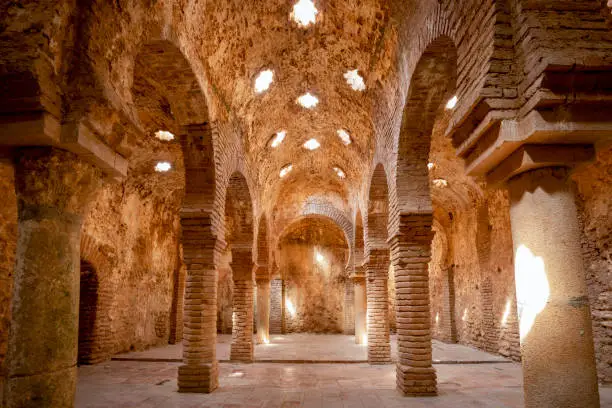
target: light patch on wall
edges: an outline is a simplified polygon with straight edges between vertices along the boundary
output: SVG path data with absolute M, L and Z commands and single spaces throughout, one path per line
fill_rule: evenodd
M 280 178 L 283 178 L 292 171 L 293 167 L 293 165 L 291 164 L 285 166 L 281 169 L 279 174 Z
M 257 77 L 255 81 L 255 89 L 256 93 L 261 93 L 268 90 L 273 81 L 274 76 L 274 72 L 269 69 L 261 72 Z
M 434 179 L 432 182 L 435 187 L 440 188 L 444 188 L 448 186 L 448 181 L 444 179 Z
M 270 143 L 270 147 L 275 148 L 279 146 L 282 143 L 286 136 L 287 132 L 283 130 L 276 133 L 272 138 Z
M 174 140 L 175 137 L 174 134 L 166 130 L 157 130 L 159 131 L 155 132 L 155 137 L 160 140 L 163 141 L 170 141 Z
M 168 162 L 158 162 L 155 167 L 155 171 L 158 172 L 168 172 L 172 167 L 170 163 Z
M 336 131 L 338 135 L 344 145 L 350 145 L 352 141 L 350 134 L 345 130 L 344 129 L 340 129 Z
M 245 376 L 245 373 L 240 371 L 234 371 L 228 375 L 229 377 L 234 378 L 241 378 Z
M 319 102 L 318 98 L 310 93 L 309 92 L 297 98 L 297 103 L 303 107 L 307 109 L 311 109 L 317 106 Z
M 289 312 L 291 316 L 291 317 L 295 317 L 296 313 L 296 309 L 295 307 L 289 298 L 286 298 L 285 303 L 286 308 Z
M 346 174 L 345 173 L 342 169 L 338 167 L 334 167 L 333 169 L 336 174 L 339 178 L 344 179 L 346 178 Z
M 469 309 L 465 308 L 462 316 L 462 321 L 466 321 L 468 316 L 468 310 Z
M 344 78 L 345 78 L 348 84 L 353 90 L 361 92 L 366 90 L 365 83 L 363 77 L 359 74 L 357 69 L 348 71 L 344 74 Z
M 308 150 L 315 150 L 319 148 L 320 146 L 320 144 L 316 139 L 312 138 L 310 139 L 304 143 L 303 147 L 307 149 Z
M 446 106 L 446 110 L 451 110 L 455 108 L 458 102 L 458 98 L 457 96 L 453 96 L 447 103 Z
M 501 321 L 501 325 L 504 326 L 506 325 L 509 317 L 510 316 L 511 308 L 512 303 L 510 299 L 508 299 L 504 311 Z
M 316 261 L 319 263 L 321 263 L 325 261 L 325 257 L 319 252 L 317 250 L 316 255 Z
M 516 250 L 515 261 L 516 292 L 517 302 L 517 310 L 519 318 L 519 330 L 521 343 L 526 337 L 530 331 L 538 314 L 546 307 L 550 293 L 550 289 L 546 274 L 545 264 L 542 258 L 534 255 L 525 245 L 521 244 Z
M 438 324 L 439 322 L 439 313 L 436 313 L 435 319 L 435 323 Z
M 307 27 L 311 24 L 315 23 L 318 12 L 317 8 L 312 0 L 300 0 L 293 6 L 293 10 L 290 16 L 290 18 L 294 21 L 301 27 Z

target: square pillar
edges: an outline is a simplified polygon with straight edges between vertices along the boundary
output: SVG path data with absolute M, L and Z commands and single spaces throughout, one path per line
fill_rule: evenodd
M 254 299 L 254 281 L 253 270 L 254 266 L 251 249 L 233 248 L 231 265 L 233 276 L 234 292 L 233 290 L 232 340 L 230 354 L 230 359 L 234 361 L 247 362 L 252 362 L 254 346 L 253 341 Z
M 391 362 L 390 349 L 389 317 L 388 312 L 388 291 L 389 249 L 371 249 L 367 266 L 366 288 L 367 294 L 367 314 L 368 360 L 370 364 L 386 364 Z

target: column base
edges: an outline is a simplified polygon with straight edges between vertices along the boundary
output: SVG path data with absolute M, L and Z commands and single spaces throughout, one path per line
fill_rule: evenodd
M 74 399 L 76 388 L 76 383 L 77 371 L 76 366 L 42 374 L 24 376 L 22 377 L 8 378 L 6 385 L 6 408 L 29 407 L 52 408 L 72 408 L 74 405 Z
M 212 393 L 218 386 L 218 364 L 216 360 L 215 362 L 207 364 L 191 365 L 183 365 L 179 367 L 178 374 L 178 392 L 185 393 Z
M 236 345 L 232 344 L 230 352 L 230 362 L 249 363 L 253 363 L 253 353 L 252 346 L 250 352 L 243 347 Z
M 437 396 L 437 382 L 435 370 L 433 367 L 411 367 L 397 364 L 396 378 L 397 388 L 404 396 L 412 396 L 416 397 L 427 396 Z

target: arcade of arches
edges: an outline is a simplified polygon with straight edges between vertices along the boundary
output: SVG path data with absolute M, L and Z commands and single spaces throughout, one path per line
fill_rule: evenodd
M 3 407 L 146 406 L 304 406 L 318 394 L 318 406 L 472 406 L 548 408 L 589 408 L 612 405 L 612 3 L 602 0 L 197 0 L 33 1 L 0 1 L 0 399 Z M 132 359 L 143 350 L 179 353 L 180 359 Z M 454 350 L 492 359 L 439 357 Z M 287 346 L 309 353 L 306 358 L 282 355 Z M 268 381 L 277 368 L 288 377 Z M 339 391 L 331 396 L 327 383 L 337 384 Z M 352 352 L 355 361 L 341 362 Z

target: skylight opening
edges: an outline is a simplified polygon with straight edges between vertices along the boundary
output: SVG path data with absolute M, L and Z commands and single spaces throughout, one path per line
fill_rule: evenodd
M 435 187 L 439 188 L 443 188 L 448 187 L 448 181 L 444 179 L 434 179 L 432 182 Z
M 261 93 L 268 90 L 274 79 L 274 72 L 269 69 L 261 72 L 257 77 L 255 81 L 255 93 Z
M 297 99 L 297 103 L 303 107 L 307 109 L 311 109 L 317 106 L 319 102 L 318 98 L 308 92 Z
M 313 1 L 311 0 L 299 0 L 294 6 L 290 18 L 298 24 L 298 26 L 305 28 L 312 24 L 316 23 L 316 18 L 318 11 Z
M 363 77 L 359 74 L 357 69 L 353 70 L 345 72 L 344 77 L 348 84 L 353 90 L 361 92 L 365 91 L 366 87 Z
M 292 164 L 288 164 L 282 168 L 279 174 L 280 178 L 284 178 L 286 176 L 292 171 L 293 167 L 293 165 Z
M 155 171 L 158 172 L 168 172 L 172 167 L 170 163 L 168 162 L 158 162 L 155 167 Z
M 345 173 L 342 169 L 338 167 L 334 167 L 333 169 L 338 177 L 341 179 L 345 179 L 346 178 L 346 174 Z
M 458 102 L 458 98 L 455 94 L 447 103 L 446 106 L 446 110 L 451 110 L 455 108 Z
M 270 147 L 272 148 L 276 148 L 277 147 L 282 143 L 286 136 L 287 132 L 283 130 L 276 133 L 273 137 L 270 143 Z
M 170 141 L 174 140 L 175 137 L 174 134 L 166 130 L 160 130 L 156 132 L 155 133 L 155 137 L 160 140 L 163 141 Z
M 435 168 L 435 164 L 433 162 L 430 162 L 427 164 L 428 170 L 432 171 L 430 170 L 433 170 Z
M 350 134 L 345 130 L 344 129 L 340 129 L 336 131 L 343 144 L 348 146 L 352 141 Z
M 320 146 L 320 144 L 316 139 L 312 138 L 310 139 L 304 143 L 303 147 L 309 150 L 315 150 L 319 148 Z

